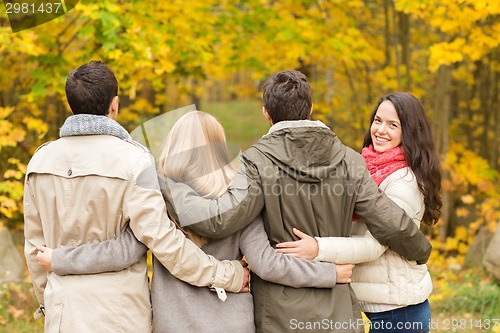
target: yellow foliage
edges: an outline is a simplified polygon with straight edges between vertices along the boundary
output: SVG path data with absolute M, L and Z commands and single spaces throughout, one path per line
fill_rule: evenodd
M 464 149 L 463 145 L 454 142 L 450 147 L 445 163 L 443 163 L 443 168 L 449 170 L 452 181 L 455 186 L 467 184 L 477 185 L 481 182 L 490 182 L 494 180 L 496 176 L 495 172 L 491 170 L 486 160 L 475 153 L 469 150 Z M 466 200 L 470 200 L 470 198 L 466 196 Z M 484 183 L 482 186 L 485 187 Z
M 128 129 L 174 104 L 189 104 L 193 95 L 213 100 L 213 83 L 217 82 L 224 93 L 248 96 L 260 96 L 259 89 L 263 81 L 271 72 L 293 68 L 301 68 L 309 72 L 319 118 L 332 125 L 345 143 L 359 146 L 368 121 L 367 117 L 378 97 L 387 92 L 408 89 L 431 106 L 435 87 L 436 70 L 443 65 L 453 65 L 453 91 L 461 91 L 462 85 L 471 86 L 479 82 L 478 69 L 499 70 L 500 64 L 489 55 L 499 46 L 500 22 L 494 18 L 500 13 L 500 2 L 492 0 L 393 0 L 394 6 L 388 6 L 382 1 L 270 1 L 259 0 L 239 1 L 187 0 L 140 2 L 82 2 L 65 16 L 41 26 L 15 34 L 6 27 L 0 27 L 0 45 L 2 72 L 0 76 L 0 145 L 2 175 L 17 180 L 24 171 L 6 164 L 7 157 L 16 156 L 24 165 L 35 148 L 44 141 L 54 139 L 63 120 L 68 115 L 63 84 L 68 73 L 78 65 L 91 59 L 102 59 L 117 73 L 123 102 L 120 120 Z M 464 217 L 472 215 L 473 209 L 480 213 L 480 218 L 495 218 L 494 210 L 499 208 L 493 200 L 485 205 L 475 207 L 486 197 L 494 198 L 497 185 L 486 160 L 455 144 L 463 135 L 459 132 L 450 137 L 450 151 L 443 166 L 450 174 L 450 180 L 445 179 L 442 186 L 473 207 L 458 207 L 457 213 Z M 476 124 L 484 119 L 477 116 L 484 107 L 476 96 L 456 97 L 458 107 L 472 113 L 471 118 L 453 114 L 459 122 Z M 399 13 L 410 15 L 410 69 L 404 64 L 399 22 Z M 484 126 L 476 126 L 479 136 L 485 131 Z M 245 77 L 235 84 L 234 77 Z M 430 115 L 441 111 L 428 109 Z
M 26 172 L 26 165 L 20 162 L 18 159 L 14 158 L 10 158 L 8 159 L 8 163 L 9 163 L 16 166 L 20 172 L 22 172 L 24 175 Z
M 462 61 L 464 58 L 462 51 L 463 47 L 466 43 L 465 39 L 461 38 L 457 38 L 456 40 L 450 43 L 436 43 L 429 48 L 430 53 L 429 64 L 429 70 L 434 73 L 440 66 L 445 65 L 450 65 L 454 63 Z
M 468 237 L 468 230 L 464 226 L 460 226 L 455 229 L 455 238 L 460 241 L 466 241 Z
M 464 243 L 459 243 L 458 248 L 458 253 L 461 255 L 466 255 L 469 249 L 469 246 Z
M 4 195 L 0 195 L 0 213 L 6 217 L 8 218 L 12 218 L 17 207 L 17 205 L 16 201 Z
M 475 80 L 473 75 L 474 65 L 475 64 L 469 63 L 463 65 L 459 67 L 453 71 L 452 75 L 454 79 L 460 82 L 464 82 L 470 85 L 474 84 Z M 469 100 L 460 100 L 459 102 L 462 108 L 466 107 L 467 103 L 469 103 Z M 463 106 L 461 103 L 464 103 Z
M 465 204 L 470 204 L 474 203 L 475 200 L 473 196 L 469 194 L 465 195 L 464 194 L 461 198 L 461 201 Z
M 0 148 L 7 146 L 14 147 L 18 142 L 23 141 L 26 133 L 25 131 L 19 128 L 14 127 L 12 123 L 4 119 L 0 124 Z
M 479 99 L 477 98 L 473 98 L 470 102 L 470 109 L 474 111 L 476 111 L 480 109 L 481 105 L 481 103 Z
M 459 217 L 467 217 L 469 214 L 469 210 L 466 208 L 460 207 L 462 208 L 457 208 L 456 211 L 456 215 Z
M 14 107 L 1 107 L 0 105 L 0 119 L 4 119 L 8 117 L 15 109 Z
M 34 130 L 39 133 L 39 134 L 38 138 L 41 139 L 45 137 L 48 131 L 49 127 L 47 123 L 41 119 L 29 116 L 26 116 L 23 121 L 26 126 L 28 130 Z
M 16 170 L 8 170 L 4 173 L 3 177 L 7 179 L 9 178 L 13 178 L 18 179 L 18 180 L 23 178 L 24 174 L 23 172 Z
M 445 247 L 443 248 L 447 251 L 450 251 L 458 249 L 459 240 L 458 239 L 449 237 L 449 238 L 446 239 Z

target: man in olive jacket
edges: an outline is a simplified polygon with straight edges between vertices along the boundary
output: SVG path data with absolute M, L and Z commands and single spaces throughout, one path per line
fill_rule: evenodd
M 322 237 L 333 236 L 350 237 L 352 216 L 356 214 L 365 220 L 370 231 L 377 240 L 405 258 L 423 263 L 427 260 L 432 246 L 408 216 L 380 191 L 367 170 L 362 156 L 342 144 L 335 134 L 324 123 L 309 120 L 312 109 L 312 93 L 307 78 L 299 71 L 285 71 L 273 75 L 263 87 L 264 115 L 272 125 L 269 132 L 242 155 L 242 163 L 236 177 L 228 191 L 215 201 L 199 197 L 185 185 L 175 183 L 170 187 L 181 223 L 202 235 L 215 238 L 224 237 L 248 224 L 257 214 L 262 214 L 271 244 L 298 239 L 291 230 L 295 227 L 310 235 Z M 362 323 L 356 297 L 348 284 L 337 284 L 333 289 L 292 288 L 262 280 L 258 276 L 252 275 L 251 288 L 254 297 L 257 332 L 288 332 L 305 330 L 327 332 L 363 332 Z

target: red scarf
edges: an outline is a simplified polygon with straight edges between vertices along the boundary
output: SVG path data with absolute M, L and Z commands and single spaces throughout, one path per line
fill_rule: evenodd
M 392 149 L 382 153 L 379 153 L 374 150 L 373 145 L 369 146 L 364 148 L 363 147 L 361 155 L 365 158 L 367 167 L 374 181 L 379 185 L 381 184 L 384 179 L 394 172 L 398 170 L 408 166 L 403 152 L 403 148 L 399 146 L 392 148 Z

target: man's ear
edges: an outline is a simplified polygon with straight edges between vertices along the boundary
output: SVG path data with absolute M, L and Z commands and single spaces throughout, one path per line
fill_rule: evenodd
M 311 108 L 309 115 L 309 119 L 311 119 L 311 117 L 313 110 L 313 105 L 312 103 Z
M 273 124 L 272 119 L 268 113 L 265 107 L 263 105 L 262 110 L 262 112 L 264 116 L 269 122 L 272 127 Z
M 108 116 L 112 118 L 112 119 L 116 119 L 118 115 L 119 105 L 119 98 L 118 96 L 114 96 L 112 100 L 110 106 Z

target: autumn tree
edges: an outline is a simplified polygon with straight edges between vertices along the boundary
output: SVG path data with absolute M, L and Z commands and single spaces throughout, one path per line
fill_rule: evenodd
M 219 99 L 259 97 L 260 86 L 269 74 L 284 69 L 298 68 L 311 78 L 314 94 L 314 117 L 328 123 L 346 144 L 359 149 L 368 124 L 368 116 L 379 97 L 391 91 L 408 90 L 422 100 L 432 120 L 435 139 L 446 173 L 443 189 L 444 206 L 440 232 L 443 239 L 454 229 L 458 209 L 466 207 L 472 212 L 469 221 L 489 222 L 498 205 L 494 200 L 498 179 L 500 136 L 498 89 L 500 68 L 499 64 L 500 2 L 492 0 L 386 0 L 320 1 L 298 0 L 268 1 L 263 0 L 147 1 L 82 1 L 64 16 L 33 29 L 12 33 L 5 13 L 0 13 L 0 115 L 1 119 L 0 132 L 0 218 L 3 223 L 20 226 L 22 221 L 22 180 L 27 162 L 39 144 L 58 137 L 58 130 L 69 113 L 64 94 L 64 82 L 70 70 L 92 59 L 103 60 L 114 70 L 120 83 L 121 121 L 129 131 L 145 120 L 179 106 Z M 467 169 L 476 177 L 464 177 L 458 184 L 453 180 L 464 172 L 460 167 L 465 158 L 477 160 L 476 167 Z M 474 204 L 463 204 L 462 198 L 467 192 L 474 193 Z

